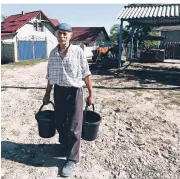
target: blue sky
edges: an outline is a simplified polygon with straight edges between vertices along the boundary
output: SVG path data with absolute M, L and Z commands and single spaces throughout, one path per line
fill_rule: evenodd
M 55 18 L 59 20 L 61 22 L 65 22 L 70 24 L 74 27 L 105 27 L 109 35 L 110 28 L 114 25 L 112 24 L 119 24 L 120 22 L 116 18 L 116 17 L 126 4 L 2 4 L 1 7 L 1 14 L 8 16 L 10 15 L 17 14 L 21 13 L 22 11 L 27 12 L 35 11 L 37 10 L 41 10 L 50 18 Z

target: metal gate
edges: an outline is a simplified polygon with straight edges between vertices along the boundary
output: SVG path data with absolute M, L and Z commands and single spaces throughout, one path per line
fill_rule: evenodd
M 46 41 L 34 41 L 34 58 L 37 59 L 41 59 L 46 57 Z
M 18 41 L 18 50 L 19 60 L 28 60 L 33 59 L 33 42 L 31 41 Z
M 38 59 L 42 59 L 47 57 L 46 53 L 47 51 L 46 45 L 46 41 L 44 40 L 37 40 L 37 36 L 36 38 L 36 40 L 34 36 L 30 36 L 33 38 L 28 38 L 31 40 L 18 40 L 18 59 L 21 60 L 27 60 Z

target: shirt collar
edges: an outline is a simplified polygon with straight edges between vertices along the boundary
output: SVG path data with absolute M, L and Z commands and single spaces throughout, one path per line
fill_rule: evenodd
M 56 47 L 56 52 L 59 52 L 60 48 L 60 44 L 59 43 Z M 71 42 L 68 49 L 68 53 L 72 47 L 72 46 Z

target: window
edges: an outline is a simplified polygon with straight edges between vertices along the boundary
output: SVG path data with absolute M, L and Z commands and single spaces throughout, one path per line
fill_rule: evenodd
M 37 31 L 37 23 L 34 23 L 34 30 Z
M 38 30 L 39 32 L 43 32 L 44 31 L 43 24 L 42 23 L 38 23 Z
M 41 23 L 34 23 L 34 30 L 39 32 L 43 32 L 44 30 L 43 24 Z

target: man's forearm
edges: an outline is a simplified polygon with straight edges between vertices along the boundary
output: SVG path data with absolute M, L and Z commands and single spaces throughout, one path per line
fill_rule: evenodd
M 92 82 L 91 75 L 87 76 L 86 76 L 84 80 L 88 89 L 89 95 L 89 96 L 93 96 L 93 91 Z
M 46 91 L 46 95 L 50 95 L 51 90 L 53 85 L 52 86 L 49 82 L 49 79 L 48 81 Z

